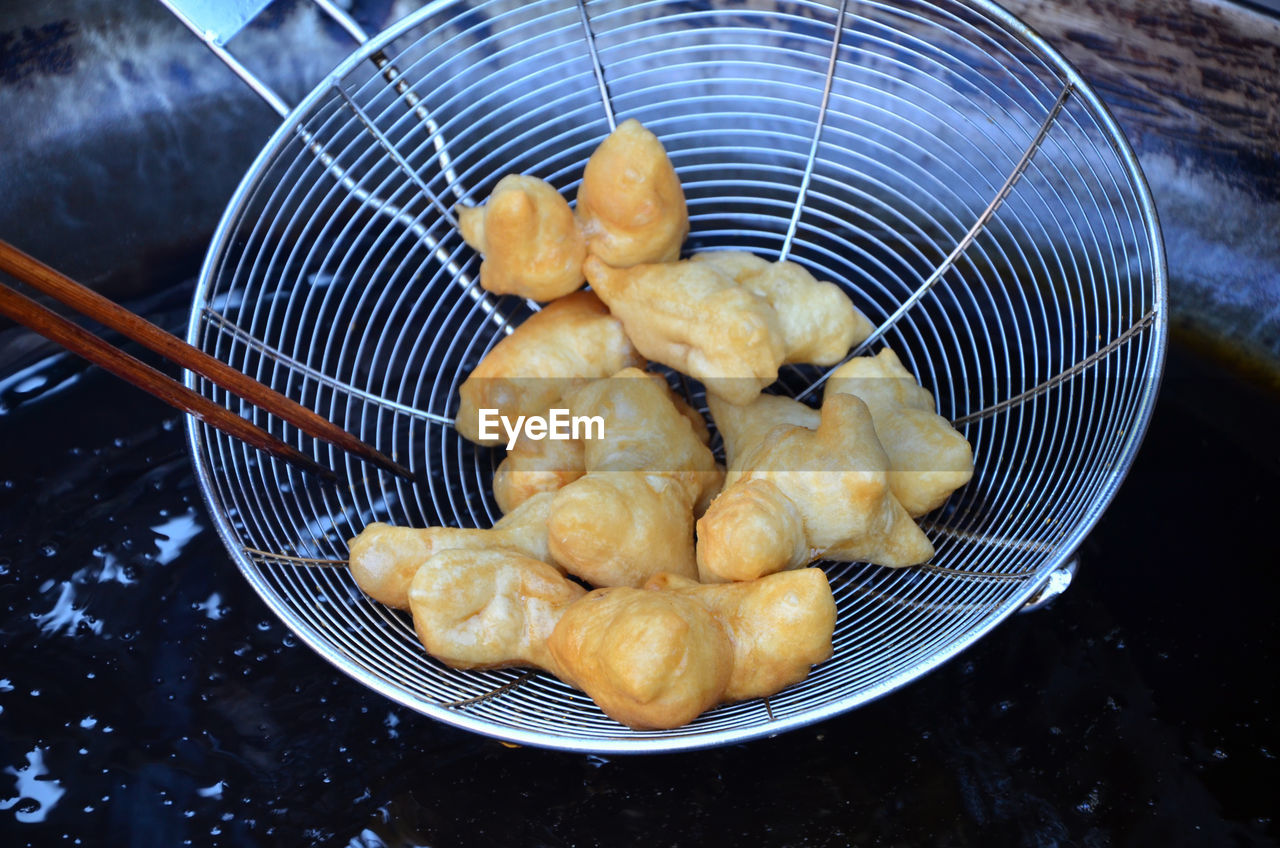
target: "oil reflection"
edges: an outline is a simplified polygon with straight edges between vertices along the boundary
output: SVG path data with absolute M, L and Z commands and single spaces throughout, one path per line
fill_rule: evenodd
M 16 778 L 16 795 L 11 798 L 0 800 L 0 810 L 14 809 L 17 821 L 24 823 L 41 823 L 66 792 L 58 780 L 50 778 L 44 763 L 45 750 L 38 746 L 26 754 L 27 765 L 19 768 L 6 767 L 4 771 Z
M 201 529 L 194 509 L 189 509 L 184 513 L 149 528 L 157 535 L 156 544 L 159 550 L 156 560 L 159 564 L 165 565 L 174 561 L 181 553 L 184 546 L 198 535 Z

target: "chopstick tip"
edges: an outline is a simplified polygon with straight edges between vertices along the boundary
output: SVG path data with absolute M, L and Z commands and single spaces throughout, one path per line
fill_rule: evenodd
M 382 468 L 393 475 L 413 483 L 418 482 L 417 477 L 411 470 L 385 456 L 380 456 L 383 461 L 376 463 Z

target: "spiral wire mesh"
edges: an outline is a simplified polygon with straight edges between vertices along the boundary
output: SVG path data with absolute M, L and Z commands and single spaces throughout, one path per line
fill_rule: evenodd
M 366 44 L 293 111 L 245 177 L 218 230 L 200 279 L 188 335 L 192 343 L 316 410 L 418 473 L 417 485 L 383 474 L 192 377 L 192 385 L 345 475 L 341 487 L 325 485 L 192 420 L 189 433 L 200 483 L 225 544 L 257 592 L 305 641 L 345 672 L 389 697 L 443 721 L 518 743 L 594 751 L 668 750 L 727 743 L 775 733 L 849 710 L 910 681 L 962 650 L 1027 601 L 1074 550 L 1113 495 L 1145 432 L 1164 359 L 1165 267 L 1155 211 L 1133 153 L 1089 86 L 1056 53 L 1000 8 L 984 2 L 766 2 L 542 2 L 433 3 Z M 607 718 L 582 694 L 547 675 L 519 670 L 460 673 L 424 654 L 407 617 L 365 598 L 344 567 L 348 540 L 370 521 L 485 528 L 500 517 L 489 485 L 500 453 L 461 440 L 452 426 L 461 382 L 492 346 L 538 306 L 477 287 L 479 259 L 456 232 L 451 210 L 459 200 L 479 204 L 508 172 L 541 176 L 572 199 L 588 156 L 618 120 L 635 117 L 661 138 L 686 190 L 692 230 L 686 249 L 736 248 L 789 259 L 840 285 L 879 328 L 866 350 L 890 345 L 974 446 L 975 478 L 923 521 L 937 554 L 923 567 L 894 570 L 863 564 L 825 564 L 839 609 L 834 657 L 773 698 L 722 706 L 677 731 L 631 731 Z M 803 397 L 824 378 L 818 368 L 786 367 L 777 391 Z M 400 86 L 366 59 L 377 50 L 390 59 Z

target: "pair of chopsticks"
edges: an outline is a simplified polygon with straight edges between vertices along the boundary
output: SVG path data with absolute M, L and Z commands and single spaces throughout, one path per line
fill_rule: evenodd
M 413 473 L 315 412 L 282 395 L 181 340 L 0 239 L 0 270 L 168 359 L 205 378 L 318 439 L 341 448 L 397 476 L 413 481 Z M 0 282 L 0 314 L 7 316 L 169 404 L 250 445 L 329 480 L 337 481 L 337 475 L 301 452 L 221 406 Z

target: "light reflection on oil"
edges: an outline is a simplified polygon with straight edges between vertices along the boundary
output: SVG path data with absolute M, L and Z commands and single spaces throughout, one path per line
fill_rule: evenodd
M 26 765 L 21 767 L 5 767 L 4 772 L 16 777 L 16 793 L 12 798 L 0 799 L 0 810 L 15 809 L 15 820 L 25 823 L 41 823 L 66 792 L 59 781 L 50 777 L 44 763 L 45 750 L 37 746 L 26 754 Z
M 185 513 L 178 515 L 150 528 L 157 536 L 156 541 L 159 551 L 156 562 L 163 565 L 171 563 L 180 555 L 184 546 L 195 537 L 202 529 L 194 509 L 188 509 Z

